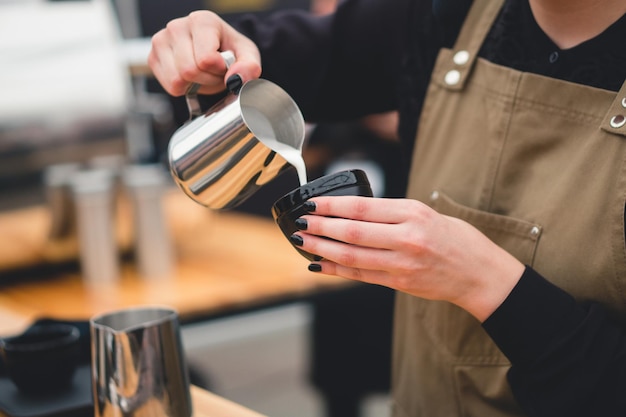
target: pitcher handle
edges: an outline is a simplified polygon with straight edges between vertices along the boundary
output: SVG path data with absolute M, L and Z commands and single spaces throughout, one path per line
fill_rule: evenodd
M 196 83 L 192 83 L 188 88 L 185 94 L 186 101 L 188 109 L 190 116 L 190 120 L 195 118 L 203 114 L 198 98 L 197 93 L 201 86 L 201 85 Z M 233 64 L 235 60 L 235 54 L 231 51 L 227 50 L 220 53 L 226 65 L 227 69 Z

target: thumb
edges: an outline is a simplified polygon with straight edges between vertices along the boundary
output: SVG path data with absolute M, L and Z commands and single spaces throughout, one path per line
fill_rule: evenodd
M 231 48 L 232 52 L 234 53 L 235 59 L 228 69 L 224 77 L 225 84 L 230 77 L 234 75 L 239 75 L 243 83 L 250 80 L 259 78 L 262 71 L 261 60 L 259 51 L 255 44 L 247 39 L 244 40 L 246 41 L 238 43 L 236 48 Z

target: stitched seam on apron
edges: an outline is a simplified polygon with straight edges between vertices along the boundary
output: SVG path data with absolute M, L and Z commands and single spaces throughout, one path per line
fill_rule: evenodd
M 495 367 L 508 366 L 510 367 L 510 363 L 502 353 L 501 356 L 479 356 L 475 355 L 469 356 L 458 356 L 452 361 L 450 363 L 455 366 L 491 366 Z
M 485 211 L 471 207 L 462 205 L 452 200 L 444 191 L 436 201 L 430 203 L 430 206 L 439 212 L 456 217 L 462 218 L 469 221 L 475 226 L 486 230 L 501 231 L 505 231 L 509 234 L 535 242 L 539 240 L 541 233 L 531 234 L 530 232 L 533 227 L 538 227 L 541 232 L 542 226 L 536 222 L 525 219 L 521 219 L 506 215 Z
M 517 106 L 518 97 L 517 97 L 521 82 L 521 77 L 518 77 L 515 83 L 514 92 L 512 96 L 512 101 L 509 106 L 507 106 L 508 113 L 507 115 L 506 128 L 504 129 L 503 136 L 499 142 L 500 148 L 497 153 L 497 158 L 493 174 L 490 176 L 491 182 L 489 185 L 485 184 L 485 190 L 483 191 L 486 203 L 487 211 L 493 212 L 495 189 L 502 170 L 502 162 L 504 150 L 509 138 L 511 124 L 513 115 Z
M 626 253 L 625 219 L 626 191 L 622 193 L 622 204 L 621 204 L 618 215 L 620 220 L 615 227 L 618 229 L 613 232 L 618 235 L 622 245 L 612 245 L 612 255 L 614 264 L 616 267 L 616 275 L 614 279 L 619 292 L 620 300 L 625 301 L 625 286 L 624 280 L 626 280 Z M 626 190 L 626 154 L 622 160 L 622 165 L 620 171 L 620 175 L 616 185 L 618 190 Z M 621 266 L 621 270 L 625 275 L 620 277 L 619 274 L 618 266 Z
M 519 99 L 515 101 L 519 108 L 526 109 L 535 109 L 539 110 L 543 113 L 548 113 L 557 115 L 565 119 L 573 121 L 580 121 L 584 123 L 595 124 L 599 127 L 605 115 L 601 116 L 583 112 L 578 112 L 562 107 L 548 105 L 537 101 L 525 99 Z
M 522 80 L 520 79 L 514 94 L 508 94 L 501 91 L 494 87 L 488 80 L 474 79 L 472 85 L 480 91 L 489 93 L 490 97 L 497 99 L 498 102 L 502 102 L 506 99 L 515 99 L 524 109 L 529 109 L 534 107 L 549 111 L 553 114 L 557 114 L 568 118 L 568 120 L 583 120 L 587 122 L 601 124 L 607 113 L 605 108 L 601 112 L 595 113 L 591 113 L 582 111 L 578 111 L 562 106 L 555 105 L 551 106 L 541 101 L 536 101 L 529 99 L 518 97 L 518 90 Z M 485 66 L 496 66 L 490 62 L 482 58 L 477 58 L 482 61 Z M 536 75 L 531 73 L 519 72 L 522 79 L 526 75 Z

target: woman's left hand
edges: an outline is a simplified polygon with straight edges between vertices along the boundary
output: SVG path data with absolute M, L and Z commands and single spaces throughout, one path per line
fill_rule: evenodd
M 311 200 L 316 206 L 313 212 L 302 217 L 306 222 L 306 229 L 295 233 L 302 240 L 301 249 L 324 258 L 320 263 L 321 272 L 363 282 L 386 286 L 422 298 L 449 301 L 465 309 L 483 322 L 504 300 L 523 273 L 524 265 L 469 224 L 461 220 L 440 214 L 426 205 L 415 200 L 342 196 L 338 197 L 318 197 Z M 296 237 L 292 241 L 301 240 Z

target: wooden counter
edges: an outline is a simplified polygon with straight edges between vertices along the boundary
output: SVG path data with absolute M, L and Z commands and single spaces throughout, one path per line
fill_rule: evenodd
M 23 282 L 0 283 L 0 336 L 12 335 L 23 331 L 34 319 L 43 317 L 73 320 L 86 320 L 95 315 L 112 310 L 143 305 L 165 305 L 177 309 L 183 321 L 206 318 L 212 315 L 263 305 L 283 300 L 295 300 L 319 291 L 341 288 L 351 283 L 338 278 L 312 273 L 307 270 L 307 261 L 294 250 L 271 219 L 228 212 L 213 212 L 194 203 L 177 190 L 172 190 L 165 197 L 166 218 L 173 238 L 176 261 L 175 273 L 164 279 L 147 279 L 139 275 L 133 262 L 124 263 L 120 278 L 113 283 L 87 284 L 78 271 L 25 277 Z M 76 256 L 75 241 L 54 245 L 48 239 L 50 217 L 44 206 L 0 214 L 0 279 L 8 269 L 32 265 L 46 266 Z M 201 389 L 193 386 L 194 417 L 262 417 L 258 413 Z M 128 244 L 130 226 L 129 215 L 122 206 L 118 215 L 122 243 Z
M 262 415 L 233 402 L 196 387 L 192 387 L 191 391 L 193 406 L 193 417 L 262 417 Z
M 6 284 L 0 287 L 0 335 L 10 334 L 22 329 L 33 319 L 41 317 L 76 320 L 82 320 L 107 311 L 138 305 L 165 305 L 177 309 L 183 321 L 198 319 L 219 313 L 287 299 L 294 299 L 318 291 L 349 285 L 349 281 L 307 271 L 308 262 L 294 250 L 271 219 L 229 212 L 214 212 L 199 206 L 176 189 L 166 194 L 164 207 L 173 239 L 177 262 L 175 272 L 167 279 L 147 279 L 139 276 L 133 262 L 124 263 L 119 280 L 110 284 L 88 285 L 78 271 L 42 277 L 28 277 L 22 282 Z M 49 216 L 44 206 L 30 209 L 0 214 L 0 277 L 3 267 L 51 262 L 50 253 L 62 253 L 59 249 L 52 249 L 48 240 Z M 118 223 L 129 229 L 128 216 L 121 211 Z
M 197 387 L 191 386 L 191 393 L 193 408 L 193 413 L 192 417 L 262 417 L 264 416 L 245 407 L 224 398 L 216 395 Z M 1 411 L 0 412 L 0 417 L 9 417 Z

